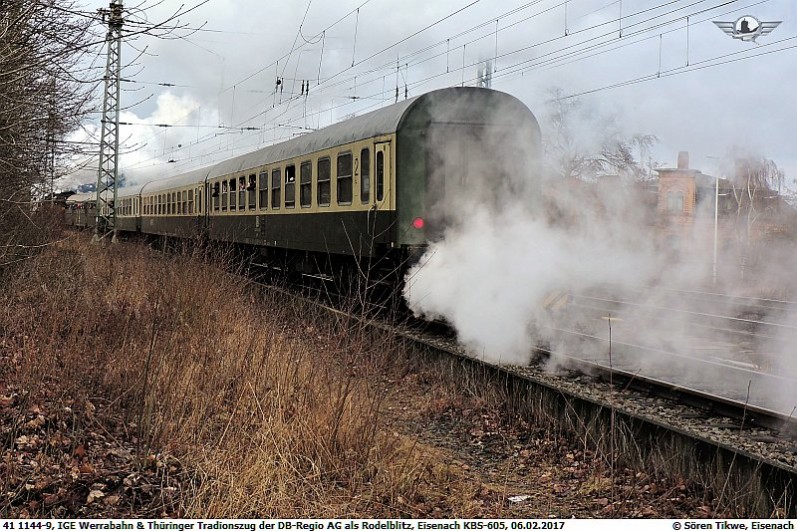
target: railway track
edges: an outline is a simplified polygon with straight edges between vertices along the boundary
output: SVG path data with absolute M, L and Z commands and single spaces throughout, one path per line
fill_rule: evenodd
M 797 341 L 797 327 L 788 324 L 785 313 L 793 308 L 784 301 L 778 301 L 777 317 L 771 318 L 765 313 L 758 318 L 739 317 L 740 313 L 749 313 L 752 298 L 744 298 L 745 306 L 726 305 L 717 309 L 691 308 L 680 298 L 675 305 L 663 303 L 660 299 L 653 303 L 633 301 L 607 295 L 578 295 L 573 295 L 572 310 L 577 311 L 581 320 L 571 318 L 571 328 L 554 328 L 550 332 L 567 345 L 567 352 L 558 353 L 575 363 L 613 371 L 635 380 L 647 380 L 659 387 L 664 386 L 681 395 L 691 394 L 707 403 L 713 402 L 748 414 L 753 422 L 773 427 L 781 426 L 792 433 L 797 402 L 797 367 L 792 367 L 786 355 Z M 715 294 L 706 294 L 712 299 L 720 297 Z
M 311 297 L 249 278 L 252 284 L 292 299 L 300 299 L 354 324 L 399 337 L 412 349 L 457 371 L 487 375 L 484 380 L 503 387 L 513 402 L 517 401 L 533 420 L 549 424 L 615 454 L 615 445 L 609 450 L 605 442 L 619 437 L 627 442 L 621 446 L 629 454 L 617 458 L 640 466 L 658 466 L 664 458 L 671 473 L 694 479 L 719 492 L 731 487 L 758 514 L 786 514 L 797 516 L 797 442 L 797 416 L 783 404 L 775 409 L 761 402 L 755 390 L 793 381 L 781 375 L 761 373 L 753 368 L 724 360 L 702 359 L 700 363 L 718 375 L 718 380 L 735 383 L 717 388 L 689 384 L 682 374 L 693 372 L 688 366 L 695 361 L 689 356 L 615 339 L 611 340 L 581 331 L 563 328 L 554 331 L 577 337 L 586 351 L 597 353 L 591 357 L 577 354 L 579 349 L 553 353 L 541 347 L 530 357 L 536 360 L 526 366 L 495 366 L 478 359 L 458 344 L 452 331 L 439 323 L 423 323 L 407 319 L 400 323 L 382 318 L 377 308 L 329 303 L 331 291 L 323 287 L 310 288 Z M 680 360 L 680 371 L 673 370 L 668 378 L 661 374 L 646 374 L 633 364 L 641 351 L 661 358 L 665 367 L 676 368 L 675 359 Z M 568 366 L 566 370 L 551 371 L 548 367 L 552 361 Z M 625 301 L 611 300 L 613 312 Z M 354 313 L 343 308 L 357 306 Z M 605 356 L 610 343 L 611 356 Z M 603 320 L 605 327 L 613 321 Z
M 557 339 L 566 338 L 567 351 L 554 351 L 539 344 L 532 359 L 543 370 L 554 358 L 556 364 L 596 377 L 626 389 L 631 388 L 691 405 L 713 415 L 735 420 L 743 425 L 771 430 L 773 439 L 781 438 L 786 442 L 797 436 L 797 396 L 772 391 L 783 389 L 797 389 L 797 377 L 765 370 L 751 360 L 749 351 L 729 343 L 706 345 L 708 340 L 697 335 L 693 339 L 704 343 L 686 352 L 679 351 L 672 345 L 645 344 L 639 337 L 629 340 L 623 340 L 624 315 L 630 307 L 635 313 L 635 320 L 666 322 L 696 315 L 731 322 L 749 321 L 714 313 L 698 312 L 658 305 L 647 305 L 619 299 L 572 294 L 572 308 L 589 311 L 582 315 L 608 328 L 610 324 L 614 326 L 614 337 L 598 335 L 593 326 L 592 332 L 555 327 L 546 327 Z M 356 313 L 342 310 L 337 301 L 342 300 L 325 286 L 304 286 L 303 293 L 310 296 L 313 303 L 348 318 L 362 320 L 364 315 L 369 315 L 368 324 L 390 330 L 411 340 L 417 340 L 466 358 L 473 357 L 456 343 L 456 332 L 443 323 L 418 320 L 405 313 L 400 314 L 401 327 L 383 317 L 384 296 L 377 302 L 367 302 L 363 296 L 357 303 Z M 689 322 L 686 326 L 701 332 L 732 334 L 755 338 L 759 337 L 755 332 L 735 330 L 731 327 Z M 586 299 L 603 302 L 605 306 L 586 306 L 578 302 Z M 662 312 L 674 312 L 677 317 L 669 317 Z M 785 312 L 785 301 L 779 308 Z M 782 325 L 791 332 L 794 327 Z M 331 303 L 318 302 L 332 299 Z

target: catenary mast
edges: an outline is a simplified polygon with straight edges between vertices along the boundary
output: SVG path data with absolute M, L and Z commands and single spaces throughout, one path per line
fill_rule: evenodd
M 107 43 L 107 61 L 104 82 L 103 111 L 102 115 L 97 184 L 97 210 L 94 241 L 100 241 L 110 234 L 114 242 L 116 238 L 116 212 L 119 142 L 120 86 L 122 29 L 123 25 L 123 7 L 122 0 L 111 0 L 109 8 L 98 10 L 103 20 L 108 24 Z

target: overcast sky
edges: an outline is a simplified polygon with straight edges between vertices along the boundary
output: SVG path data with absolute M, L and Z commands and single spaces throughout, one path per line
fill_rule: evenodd
M 475 83 L 479 60 L 494 59 L 492 87 L 520 98 L 537 116 L 542 116 L 548 89 L 558 86 L 600 115 L 612 115 L 623 134 L 655 134 L 660 140 L 654 159 L 671 167 L 679 150 L 689 150 L 693 167 L 716 175 L 721 159 L 735 148 L 767 156 L 786 170 L 789 182 L 797 177 L 797 155 L 793 138 L 796 119 L 797 47 L 797 9 L 793 0 L 700 1 L 606 0 L 424 0 L 211 0 L 179 20 L 200 32 L 179 31 L 177 39 L 139 38 L 122 49 L 125 64 L 146 47 L 147 54 L 123 72 L 124 82 L 122 121 L 174 126 L 169 128 L 122 126 L 122 138 L 130 153 L 122 157 L 121 170 L 134 180 L 171 175 L 218 161 L 396 101 L 397 84 L 400 98 L 417 95 L 441 87 Z M 742 15 L 783 23 L 756 43 L 733 40 L 710 21 L 734 21 Z M 147 2 L 146 18 L 156 23 L 180 7 L 181 1 Z M 89 12 L 108 3 L 92 1 L 83 4 Z M 309 80 L 309 97 L 301 95 L 302 81 Z M 275 92 L 276 77 L 285 78 L 281 89 Z M 81 179 L 88 182 L 96 178 L 91 172 Z M 186 10 L 201 2 L 186 1 Z

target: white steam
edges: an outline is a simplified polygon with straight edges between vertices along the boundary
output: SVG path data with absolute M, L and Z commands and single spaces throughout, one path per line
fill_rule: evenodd
M 629 281 L 642 284 L 650 274 L 648 260 L 649 250 L 644 247 L 631 249 L 603 240 L 599 236 L 575 238 L 566 231 L 549 226 L 545 221 L 529 215 L 525 208 L 509 204 L 505 210 L 492 214 L 486 209 L 478 210 L 447 231 L 441 241 L 432 244 L 418 265 L 410 272 L 406 292 L 410 306 L 416 313 L 431 318 L 444 318 L 456 328 L 460 340 L 478 356 L 491 361 L 509 363 L 527 362 L 540 332 L 538 326 L 548 324 L 549 316 L 543 302 L 554 291 L 584 289 L 598 283 Z
M 730 251 L 719 249 L 720 284 L 711 284 L 713 216 L 705 213 L 706 203 L 697 206 L 691 247 L 672 248 L 660 229 L 664 213 L 659 211 L 654 190 L 611 178 L 604 183 L 547 183 L 528 194 L 499 193 L 500 197 L 484 198 L 484 185 L 472 188 L 480 196 L 474 197 L 466 185 L 453 192 L 447 180 L 446 199 L 433 206 L 444 211 L 446 227 L 415 267 L 408 272 L 404 295 L 415 315 L 445 320 L 455 328 L 459 340 L 475 357 L 499 364 L 527 364 L 537 346 L 546 345 L 552 352 L 550 367 L 566 365 L 571 356 L 617 367 L 632 373 L 642 373 L 710 390 L 788 413 L 797 403 L 797 366 L 793 354 L 797 340 L 797 313 L 792 305 L 774 315 L 772 310 L 745 316 L 749 299 L 716 298 L 705 293 L 715 291 L 738 295 L 783 297 L 794 284 L 790 270 L 797 257 L 794 243 L 760 245 L 745 260 L 758 263 L 755 274 Z M 480 182 L 489 182 L 489 176 L 531 180 L 533 175 L 508 168 L 500 172 L 502 161 L 518 154 L 499 149 L 497 140 L 483 139 L 491 158 L 470 165 Z M 442 157 L 443 164 L 462 171 L 462 153 L 453 150 Z M 784 381 L 774 387 L 750 374 L 759 370 L 772 372 Z M 727 378 L 726 365 L 745 369 Z M 608 360 L 610 325 L 614 358 Z M 755 321 L 780 322 L 780 328 L 763 325 Z M 524 167 L 534 168 L 534 161 L 528 158 Z M 501 190 L 525 189 L 509 185 Z

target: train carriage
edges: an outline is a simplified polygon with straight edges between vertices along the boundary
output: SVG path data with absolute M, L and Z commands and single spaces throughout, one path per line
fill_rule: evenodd
M 96 193 L 78 193 L 70 196 L 66 201 L 65 215 L 67 226 L 79 228 L 93 228 L 96 221 Z
M 149 182 L 140 187 L 139 194 L 141 204 L 139 226 L 142 233 L 181 238 L 197 238 L 203 235 L 205 222 L 204 217 L 206 213 L 204 191 L 208 169 L 204 168 L 169 178 Z
M 141 200 L 140 195 L 143 185 L 137 185 L 118 190 L 116 202 L 116 229 L 125 232 L 139 232 L 141 229 L 141 220 L 140 213 Z
M 306 270 L 341 260 L 382 258 L 388 270 L 423 250 L 428 241 L 441 235 L 453 210 L 469 208 L 473 201 L 490 205 L 508 194 L 527 193 L 532 196 L 539 183 L 540 133 L 537 121 L 525 105 L 510 95 L 488 89 L 459 87 L 438 90 L 355 117 L 308 134 L 181 175 L 151 182 L 119 194 L 118 229 L 181 238 L 203 235 L 211 240 L 231 242 L 251 247 L 264 258 L 288 256 L 297 269 Z

